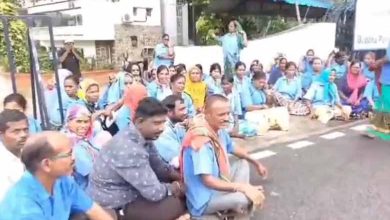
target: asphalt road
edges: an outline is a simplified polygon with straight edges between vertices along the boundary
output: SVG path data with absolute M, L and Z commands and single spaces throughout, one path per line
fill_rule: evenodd
M 286 144 L 271 147 L 267 149 L 277 154 L 260 160 L 269 168 L 270 175 L 268 180 L 263 181 L 252 171 L 252 183 L 263 185 L 266 191 L 267 200 L 264 209 L 257 212 L 252 219 L 267 220 L 390 220 L 390 142 L 384 142 L 377 140 L 371 140 L 362 136 L 356 131 L 348 129 L 337 131 L 345 136 L 329 140 L 316 136 L 312 136 L 305 140 L 315 144 L 299 149 L 291 149 Z

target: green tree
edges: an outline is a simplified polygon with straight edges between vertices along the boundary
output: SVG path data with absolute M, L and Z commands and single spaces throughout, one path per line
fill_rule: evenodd
M 25 72 L 29 70 L 29 54 L 27 48 L 27 34 L 26 36 L 27 27 L 25 23 L 21 20 L 16 19 L 12 19 L 9 23 L 9 31 L 11 42 L 12 47 L 14 54 L 16 65 L 21 72 Z M 2 15 L 17 16 L 19 11 L 21 7 L 17 0 L 0 0 L 0 14 Z M 5 57 L 7 56 L 5 40 L 4 39 L 4 28 L 2 23 L 0 21 L 0 56 Z

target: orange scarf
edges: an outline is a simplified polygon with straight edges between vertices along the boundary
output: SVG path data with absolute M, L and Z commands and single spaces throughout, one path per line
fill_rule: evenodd
M 229 159 L 227 153 L 220 142 L 218 135 L 212 130 L 205 119 L 203 114 L 199 114 L 194 118 L 192 123 L 183 141 L 180 158 L 180 169 L 182 178 L 184 177 L 183 173 L 184 157 L 183 159 L 184 150 L 188 148 L 192 148 L 193 150 L 197 151 L 205 145 L 205 144 L 210 143 L 214 149 L 215 154 L 217 161 L 220 174 L 220 178 L 228 182 L 230 181 L 230 170 Z
M 124 98 L 124 105 L 128 107 L 131 111 L 132 117 L 134 117 L 136 109 L 137 109 L 139 102 L 143 99 L 147 97 L 147 89 L 142 84 L 138 83 L 134 83 L 128 87 L 125 91 Z

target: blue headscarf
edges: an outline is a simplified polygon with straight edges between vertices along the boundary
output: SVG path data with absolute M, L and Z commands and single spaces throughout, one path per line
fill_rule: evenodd
M 325 69 L 317 79 L 317 81 L 321 83 L 324 87 L 324 101 L 328 103 L 329 102 L 334 101 L 336 98 L 336 92 L 337 92 L 334 88 L 334 82 L 332 82 L 330 81 L 330 77 L 332 73 L 333 69 Z

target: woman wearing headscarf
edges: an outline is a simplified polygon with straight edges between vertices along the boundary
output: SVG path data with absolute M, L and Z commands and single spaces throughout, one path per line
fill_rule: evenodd
M 85 78 L 80 84 L 80 88 L 79 95 L 84 104 L 92 115 L 92 121 L 93 119 L 95 129 L 101 128 L 108 131 L 113 135 L 117 133 L 119 129 L 117 125 L 118 121 L 114 116 L 118 114 L 114 113 L 119 109 L 120 109 L 123 104 L 123 98 L 114 103 L 109 105 L 103 106 L 102 102 L 99 101 L 100 95 L 100 87 L 98 83 L 94 80 L 89 78 Z M 127 83 L 125 80 L 125 86 Z
M 368 82 L 366 78 L 363 74 L 361 70 L 361 63 L 356 61 L 351 61 L 350 68 L 347 74 L 341 79 L 339 87 L 339 92 L 342 104 L 344 105 L 348 105 L 352 107 L 352 117 L 356 118 L 360 118 L 365 116 L 370 110 L 368 100 L 364 98 L 364 93 L 366 86 Z
M 235 65 L 240 59 L 240 53 L 243 48 L 247 46 L 247 36 L 245 32 L 237 20 L 231 20 L 228 25 L 228 33 L 221 37 L 216 37 L 213 32 L 213 37 L 218 40 L 223 49 L 224 63 L 224 70 L 225 74 L 233 74 Z
M 304 97 L 308 102 L 312 118 L 316 118 L 323 123 L 326 123 L 330 120 L 334 118 L 341 118 L 348 121 L 351 110 L 350 106 L 343 106 L 340 99 L 337 87 L 335 83 L 336 75 L 336 70 L 325 69 L 321 74 L 311 85 Z
M 207 93 L 207 87 L 206 83 L 202 81 L 202 77 L 203 73 L 201 71 L 198 67 L 195 66 L 190 69 L 186 78 L 185 88 L 185 92 L 189 95 L 190 95 L 193 101 L 195 108 L 198 113 L 201 112 L 204 106 L 205 101 Z
M 116 122 L 117 125 L 119 130 L 121 130 L 128 127 L 137 108 L 140 101 L 148 96 L 147 90 L 145 86 L 140 83 L 136 82 L 133 83 L 126 88 L 125 93 L 123 99 L 123 103 L 122 107 L 118 110 L 118 114 Z
M 93 122 L 90 113 L 86 107 L 81 105 L 73 105 L 68 111 L 66 115 L 66 123 L 62 131 L 64 133 L 73 141 L 73 151 L 75 158 L 75 166 L 73 175 L 77 183 L 84 189 L 86 189 L 88 182 L 88 177 L 92 169 L 94 161 L 98 154 L 101 147 L 112 137 L 107 132 L 103 131 L 99 131 L 95 132 L 93 128 Z
M 374 116 L 371 121 L 372 125 L 368 132 L 368 137 L 377 137 L 381 139 L 386 141 L 390 141 L 390 41 L 386 51 L 386 56 L 383 58 L 377 61 L 371 66 L 371 70 L 375 71 L 376 77 L 376 81 L 380 96 L 378 100 L 376 101 L 374 109 Z

